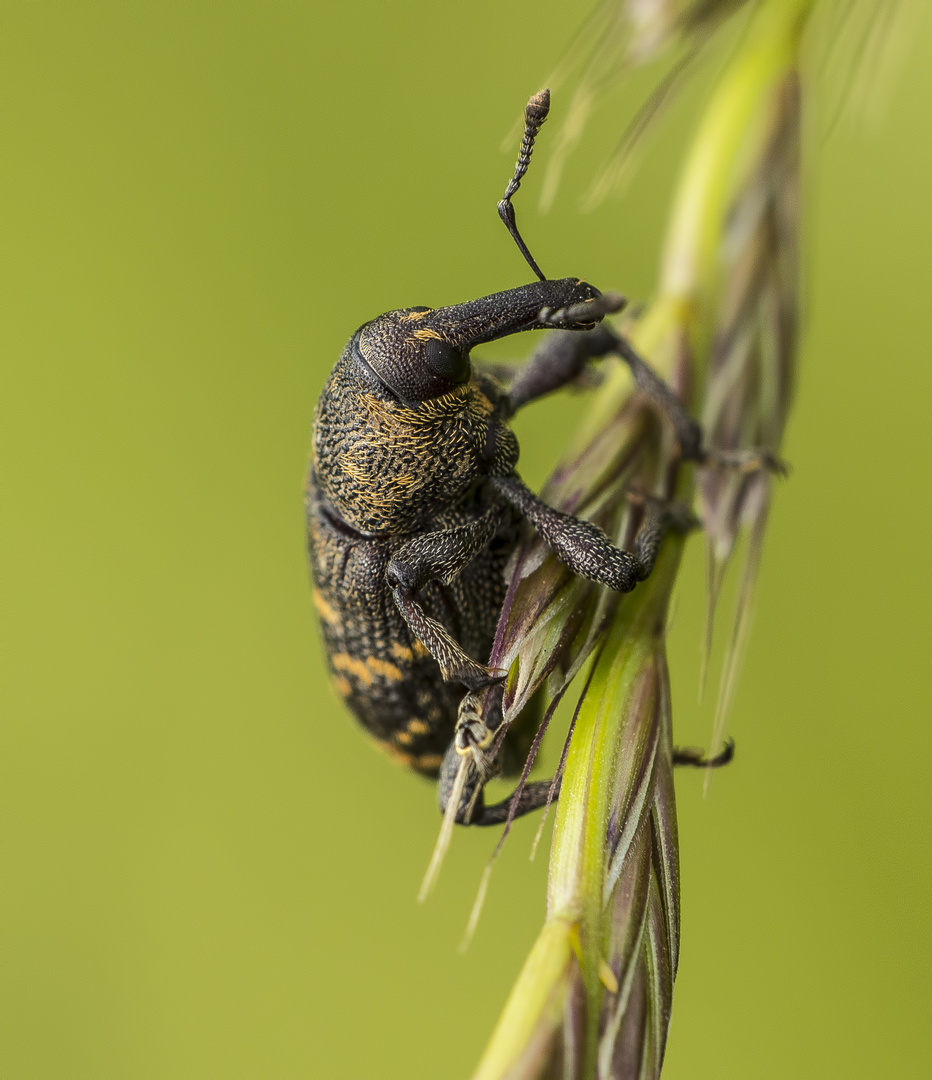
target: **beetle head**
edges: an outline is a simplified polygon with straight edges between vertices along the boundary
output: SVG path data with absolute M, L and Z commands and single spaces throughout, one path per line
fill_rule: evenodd
M 621 306 L 584 281 L 574 278 L 540 281 L 457 305 L 434 309 L 419 307 L 388 312 L 362 327 L 353 338 L 353 353 L 366 371 L 397 398 L 410 404 L 444 395 L 471 378 L 470 351 L 476 345 L 524 331 L 545 328 L 590 330 L 607 312 Z

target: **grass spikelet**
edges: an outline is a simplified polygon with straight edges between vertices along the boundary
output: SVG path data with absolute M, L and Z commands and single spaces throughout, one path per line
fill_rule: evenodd
M 520 549 L 491 662 L 512 671 L 503 699 L 506 725 L 542 686 L 561 694 L 576 674 L 587 671 L 568 742 L 550 858 L 547 918 L 474 1075 L 477 1080 L 556 1077 L 646 1080 L 661 1074 L 679 952 L 679 862 L 673 776 L 673 735 L 665 641 L 668 609 L 686 537 L 669 534 L 649 579 L 621 598 L 572 577 L 532 538 Z M 626 496 L 632 490 L 689 504 L 698 495 L 716 591 L 743 529 L 748 535 L 738 607 L 719 695 L 720 723 L 734 689 L 770 503 L 773 478 L 759 464 L 777 454 L 788 411 L 794 374 L 798 297 L 800 38 L 817 0 L 765 0 L 755 7 L 745 37 L 715 86 L 700 122 L 674 201 L 658 296 L 637 324 L 627 324 L 630 340 L 707 425 L 705 446 L 746 467 L 694 467 L 681 461 L 674 440 L 620 365 L 610 371 L 572 446 L 547 487 L 547 498 L 557 506 L 597 521 L 626 546 L 631 544 L 642 510 Z M 661 6 L 680 13 L 679 31 L 708 9 L 721 18 L 740 4 L 692 4 Z
M 776 78 L 759 104 L 754 125 L 757 143 L 734 183 L 725 211 L 719 249 L 720 284 L 708 301 L 712 323 L 707 385 L 702 420 L 708 443 L 731 454 L 756 448 L 778 456 L 790 406 L 794 383 L 798 333 L 800 92 L 798 72 L 791 68 Z M 751 608 L 774 481 L 771 471 L 702 470 L 697 482 L 709 553 L 707 657 L 717 600 L 740 534 L 747 536 L 746 553 L 719 690 L 713 736 L 716 746 L 722 739 L 751 619 Z

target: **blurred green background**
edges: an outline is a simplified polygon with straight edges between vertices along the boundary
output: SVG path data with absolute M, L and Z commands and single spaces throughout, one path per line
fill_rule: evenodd
M 495 835 L 461 831 L 430 903 L 414 899 L 439 823 L 432 788 L 374 752 L 328 690 L 306 581 L 300 492 L 314 399 L 348 336 L 361 322 L 390 307 L 455 302 L 522 283 L 529 275 L 494 213 L 515 155 L 499 143 L 588 10 L 553 0 L 454 3 L 158 2 L 61 4 L 32 0 L 0 10 L 0 322 L 3 448 L 2 937 L 0 1075 L 11 1079 L 468 1077 L 543 916 L 546 858 L 526 862 L 535 823 L 521 823 L 498 865 L 478 937 L 465 958 L 455 950 Z M 930 710 L 929 312 L 932 287 L 932 19 L 922 17 L 881 127 L 864 133 L 810 114 L 806 279 L 810 297 L 798 399 L 785 450 L 795 469 L 776 497 L 751 644 L 731 723 L 739 755 L 703 800 L 701 776 L 680 775 L 684 941 L 665 1076 L 670 1079 L 923 1075 L 932 1065 Z M 667 202 L 699 96 L 691 93 L 667 120 L 624 196 L 583 217 L 576 202 L 646 84 L 638 79 L 600 112 L 548 217 L 533 208 L 543 171 L 531 175 L 517 210 L 540 265 L 646 299 L 652 291 Z M 676 611 L 672 649 L 678 742 L 708 743 L 711 711 L 695 705 L 703 590 L 701 543 L 691 543 Z M 525 476 L 538 485 L 583 406 L 577 398 L 544 403 L 520 422 Z

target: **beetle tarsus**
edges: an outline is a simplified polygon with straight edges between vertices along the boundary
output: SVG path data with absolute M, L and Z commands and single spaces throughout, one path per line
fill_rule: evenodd
M 733 760 L 735 751 L 735 741 L 729 737 L 725 742 L 722 750 L 715 756 L 707 756 L 702 749 L 693 747 L 679 748 L 674 748 L 672 761 L 675 766 L 689 766 L 701 768 L 719 768 L 728 764 Z

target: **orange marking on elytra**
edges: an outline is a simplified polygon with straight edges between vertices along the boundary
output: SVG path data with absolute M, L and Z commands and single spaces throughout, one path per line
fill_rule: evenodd
M 337 671 L 341 671 L 354 676 L 367 687 L 373 684 L 373 674 L 363 661 L 359 660 L 344 653 L 336 653 L 331 656 L 331 664 Z
M 393 655 L 399 660 L 403 662 L 409 662 L 414 659 L 414 654 L 411 648 L 396 642 L 392 642 L 390 647 Z
M 372 685 L 376 677 L 389 682 L 400 681 L 403 677 L 403 673 L 395 664 L 375 657 L 369 657 L 364 660 L 353 657 L 346 653 L 336 653 L 331 656 L 331 663 L 335 670 L 354 676 L 367 687 Z
M 415 766 L 425 769 L 434 769 L 439 768 L 443 760 L 443 755 L 436 753 L 424 753 L 414 758 L 413 762 Z
M 374 657 L 368 657 L 365 664 L 376 674 L 389 681 L 398 681 L 402 679 L 403 675 L 400 669 L 395 665 L 387 661 Z
M 344 698 L 349 697 L 352 693 L 352 687 L 348 680 L 337 674 L 332 677 L 332 683 L 338 694 Z
M 337 623 L 339 620 L 337 613 L 325 599 L 316 587 L 312 592 L 312 599 L 320 617 L 326 622 L 332 624 Z

